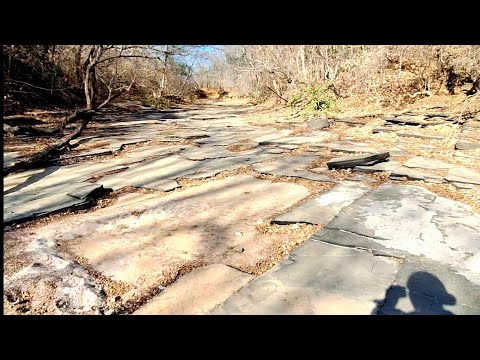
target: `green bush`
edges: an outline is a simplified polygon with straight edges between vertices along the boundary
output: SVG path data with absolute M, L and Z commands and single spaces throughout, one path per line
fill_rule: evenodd
M 167 109 L 172 106 L 172 101 L 166 98 L 143 97 L 142 97 L 140 100 L 143 106 L 150 106 L 160 110 L 165 109 Z
M 331 94 L 329 86 L 307 86 L 299 92 L 295 94 L 288 99 L 287 106 L 294 107 L 301 107 L 300 114 L 307 115 L 320 112 L 324 113 L 333 108 L 335 104 L 335 97 Z

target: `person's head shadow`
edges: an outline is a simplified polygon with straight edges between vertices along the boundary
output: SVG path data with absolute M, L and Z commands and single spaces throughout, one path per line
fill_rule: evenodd
M 377 306 L 372 314 L 389 315 L 455 315 L 451 312 L 443 307 L 446 305 L 456 305 L 456 298 L 451 294 L 449 294 L 443 283 L 436 276 L 424 271 L 416 272 L 410 275 L 407 281 L 406 288 L 398 285 L 391 286 L 387 291 L 385 298 L 380 301 L 376 300 Z M 408 295 L 414 311 L 407 312 L 397 308 L 400 299 Z

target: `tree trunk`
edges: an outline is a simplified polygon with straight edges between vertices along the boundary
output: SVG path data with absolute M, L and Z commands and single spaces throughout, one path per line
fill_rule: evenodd
M 161 83 L 160 96 L 162 99 L 164 96 L 165 92 L 166 76 L 167 68 L 168 54 L 169 46 L 167 45 L 165 54 L 164 59 L 164 66 Z
M 86 99 L 86 105 L 88 109 L 93 109 L 95 108 L 96 92 L 95 79 L 96 75 L 95 72 L 95 68 L 90 65 L 88 65 L 86 70 L 84 82 L 84 88 Z
M 77 84 L 81 84 L 83 81 L 82 66 L 81 61 L 81 57 L 83 46 L 84 45 L 79 45 L 75 56 L 76 72 L 76 78 Z

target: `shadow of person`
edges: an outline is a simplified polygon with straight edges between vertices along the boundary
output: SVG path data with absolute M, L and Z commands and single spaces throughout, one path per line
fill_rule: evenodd
M 411 274 L 407 281 L 406 288 L 398 285 L 391 286 L 386 292 L 385 299 L 381 300 L 374 300 L 377 305 L 372 314 L 385 315 L 455 315 L 443 307 L 446 305 L 456 305 L 456 297 L 448 293 L 443 283 L 435 276 L 427 272 L 422 271 Z M 414 311 L 407 312 L 398 307 L 400 299 L 408 295 Z
M 446 305 L 456 305 L 456 297 L 448 293 L 443 283 L 435 276 L 427 272 L 414 272 L 409 278 L 407 282 L 407 288 L 409 292 L 410 300 L 415 309 L 414 311 L 408 314 L 415 315 L 431 314 L 440 315 L 455 315 L 443 307 Z

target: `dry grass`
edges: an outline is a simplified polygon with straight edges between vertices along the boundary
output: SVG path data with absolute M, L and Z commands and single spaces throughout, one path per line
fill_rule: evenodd
M 269 270 L 290 253 L 295 248 L 321 229 L 323 225 L 298 224 L 286 225 L 275 225 L 264 223 L 257 226 L 257 231 L 262 234 L 262 238 L 267 238 L 269 239 L 264 241 L 272 242 L 272 246 L 265 252 L 266 258 L 261 261 L 253 265 L 245 263 L 239 263 L 229 264 L 242 271 L 255 276 L 259 276 Z
M 245 144 L 234 144 L 225 147 L 226 149 L 232 152 L 240 152 L 248 150 L 255 149 L 256 147 L 256 146 Z

